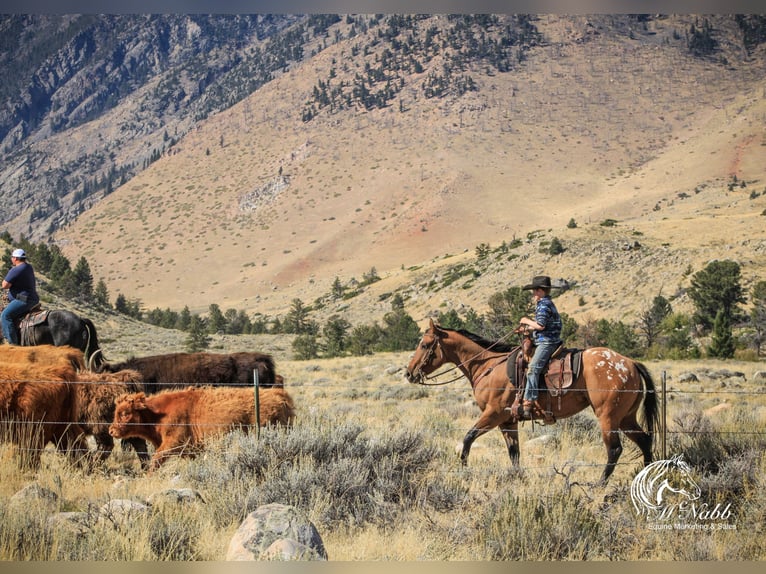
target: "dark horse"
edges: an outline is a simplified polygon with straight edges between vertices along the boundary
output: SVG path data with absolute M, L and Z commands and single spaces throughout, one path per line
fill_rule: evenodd
M 95 327 L 91 319 L 83 318 L 68 310 L 54 309 L 55 310 L 36 311 L 21 318 L 19 325 L 21 345 L 26 346 L 40 345 L 47 344 L 57 346 L 71 346 L 82 350 L 87 364 L 92 356 L 93 360 L 90 368 L 100 368 L 104 361 L 103 353 L 99 352 L 100 347 Z
M 652 463 L 652 446 L 654 429 L 658 427 L 659 416 L 654 382 L 644 365 L 605 347 L 587 348 L 582 354 L 582 370 L 568 391 L 551 402 L 554 418 L 567 418 L 590 406 L 599 420 L 603 439 L 607 452 L 607 463 L 600 482 L 605 483 L 613 471 L 622 452 L 619 430 L 640 447 L 645 465 Z M 501 431 L 513 464 L 518 465 L 519 460 L 518 417 L 509 409 L 517 391 L 506 374 L 505 364 L 512 350 L 508 345 L 491 342 L 463 330 L 458 331 L 440 327 L 431 321 L 407 368 L 406 377 L 410 383 L 426 384 L 426 377 L 444 364 L 453 363 L 471 383 L 475 400 L 482 411 L 481 415 L 464 437 L 461 460 L 465 465 L 474 440 L 495 427 Z M 639 424 L 636 417 L 642 399 L 646 432 Z

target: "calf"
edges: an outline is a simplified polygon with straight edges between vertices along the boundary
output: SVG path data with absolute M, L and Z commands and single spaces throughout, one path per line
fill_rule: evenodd
M 81 372 L 77 374 L 77 382 L 74 386 L 77 422 L 85 433 L 93 436 L 97 446 L 97 461 L 102 462 L 108 458 L 114 447 L 114 439 L 109 432 L 109 425 L 114 420 L 115 400 L 122 395 L 143 390 L 141 375 L 137 371 L 124 370 L 114 373 L 103 373 Z M 150 460 L 146 441 L 138 436 L 122 439 L 122 444 L 128 444 L 135 450 L 139 458 L 142 468 L 147 469 Z
M 114 420 L 108 431 L 114 438 L 141 437 L 155 445 L 155 452 L 151 459 L 150 470 L 156 469 L 172 455 L 193 456 L 193 451 L 201 446 L 207 437 L 237 428 L 247 429 L 256 425 L 254 393 L 253 388 L 207 387 L 191 387 L 181 390 L 168 390 L 149 396 L 142 392 L 123 395 L 116 400 Z M 295 417 L 294 405 L 291 397 L 283 389 L 259 389 L 259 415 L 261 425 L 276 424 L 290 425 Z

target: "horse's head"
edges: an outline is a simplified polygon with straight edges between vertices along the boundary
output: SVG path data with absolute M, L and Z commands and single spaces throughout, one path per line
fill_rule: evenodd
M 422 384 L 426 376 L 433 372 L 439 367 L 445 363 L 444 354 L 440 344 L 441 339 L 445 336 L 445 331 L 441 329 L 430 319 L 430 323 L 419 343 L 412 358 L 407 366 L 406 375 L 407 380 L 411 383 L 418 383 Z

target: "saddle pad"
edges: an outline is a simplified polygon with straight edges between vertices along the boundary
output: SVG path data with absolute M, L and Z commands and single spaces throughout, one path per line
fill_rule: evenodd
M 46 323 L 48 315 L 48 310 L 42 310 L 30 313 L 21 318 L 19 322 L 19 331 L 20 341 L 23 346 L 32 346 L 38 344 L 36 340 L 35 340 L 33 328 L 34 326 Z

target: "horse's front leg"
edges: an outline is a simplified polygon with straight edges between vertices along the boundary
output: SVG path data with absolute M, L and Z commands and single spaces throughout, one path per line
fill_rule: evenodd
M 463 446 L 460 457 L 462 465 L 466 465 L 472 444 L 479 437 L 496 427 L 509 417 L 507 413 L 501 412 L 499 413 L 493 410 L 487 409 L 482 414 L 482 415 L 473 426 L 466 434 L 463 440 Z

